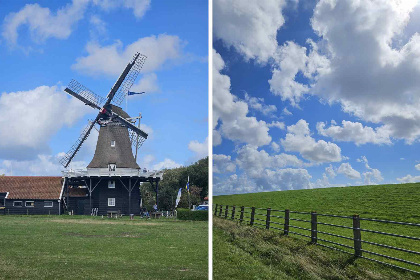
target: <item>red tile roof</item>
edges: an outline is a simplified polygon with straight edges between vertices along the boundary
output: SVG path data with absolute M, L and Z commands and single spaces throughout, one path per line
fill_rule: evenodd
M 30 176 L 0 176 L 0 192 L 9 192 L 8 199 L 59 199 L 62 187 L 62 177 Z

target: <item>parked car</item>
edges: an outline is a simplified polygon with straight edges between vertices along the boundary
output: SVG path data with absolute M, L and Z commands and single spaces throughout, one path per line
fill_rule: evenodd
M 208 211 L 209 207 L 208 205 L 200 205 L 196 207 L 195 210 L 198 211 Z

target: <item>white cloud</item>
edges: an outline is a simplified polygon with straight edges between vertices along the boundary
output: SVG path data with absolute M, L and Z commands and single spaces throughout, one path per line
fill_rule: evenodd
M 282 112 L 284 116 L 285 115 L 294 115 L 285 107 Z
M 319 134 L 333 138 L 336 141 L 340 141 L 353 142 L 357 145 L 360 145 L 368 143 L 379 144 L 391 144 L 391 141 L 389 133 L 390 131 L 384 126 L 379 127 L 374 129 L 368 126 L 364 126 L 359 122 L 354 122 L 342 120 L 342 126 L 339 126 L 331 124 L 331 126 L 325 129 L 325 123 L 321 122 L 317 122 L 317 129 Z
M 420 33 L 406 33 L 406 27 L 419 20 L 420 13 L 413 13 L 419 1 L 380 1 L 370 2 L 345 0 L 341 1 L 322 0 L 317 3 L 311 23 L 313 29 L 321 39 L 312 45 L 318 47 L 313 51 L 328 58 L 329 71 L 319 72 L 314 77 L 310 93 L 317 95 L 331 104 L 336 103 L 340 104 L 344 112 L 350 113 L 364 121 L 383 125 L 389 132 L 390 137 L 404 139 L 409 145 L 420 137 L 420 113 L 418 109 L 420 105 L 420 80 L 416 78 L 420 75 Z M 300 73 L 305 74 L 303 69 L 299 69 Z M 306 54 L 301 54 L 304 60 Z
M 276 127 L 280 129 L 285 129 L 285 125 L 284 122 L 274 121 L 271 123 L 266 125 L 271 128 L 272 127 Z
M 335 178 L 336 176 L 335 170 L 334 169 L 332 165 L 330 164 L 329 166 L 325 168 L 325 172 L 328 177 L 331 178 Z
M 261 178 L 265 173 L 266 169 L 277 169 L 289 166 L 295 167 L 299 167 L 303 165 L 303 162 L 299 159 L 296 156 L 282 153 L 277 155 L 271 156 L 264 150 L 258 151 L 257 146 L 246 145 L 241 147 L 237 152 L 236 164 L 241 168 L 252 178 Z
M 165 157 L 164 161 L 158 163 L 154 165 L 153 165 L 152 169 L 154 170 L 171 169 L 181 167 L 182 165 L 170 159 L 166 158 Z
M 302 156 L 304 158 L 311 161 L 319 163 L 326 162 L 338 162 L 342 160 L 341 151 L 340 147 L 333 143 L 321 140 L 317 141 L 313 138 L 310 135 L 309 125 L 305 120 L 301 119 L 295 125 L 287 126 L 287 133 L 285 138 L 281 139 L 281 143 L 286 151 L 299 152 Z
M 6 93 L 2 93 L 0 97 L 0 110 L 2 113 L 0 116 L 0 138 L 0 157 L 6 159 L 30 159 L 49 150 L 48 144 L 52 136 L 56 134 L 63 126 L 70 126 L 74 124 L 87 113 L 93 111 L 78 100 L 74 98 L 68 98 L 66 94 L 55 86 L 50 87 L 46 86 L 41 86 L 32 90 Z
M 201 159 L 208 156 L 208 137 L 206 137 L 205 141 L 202 143 L 201 143 L 196 140 L 190 141 L 188 145 L 188 149 L 193 152 L 195 153 L 195 158 L 197 159 Z
M 230 93 L 230 78 L 226 75 L 220 73 L 225 66 L 224 62 L 220 55 L 213 50 L 213 129 L 217 126 L 220 120 L 221 124 L 219 130 L 223 136 L 233 141 L 243 142 L 258 146 L 270 144 L 271 138 L 268 133 L 269 129 L 264 121 L 259 121 L 254 117 L 248 117 L 248 107 L 247 103 L 238 100 L 238 98 Z
M 279 146 L 276 142 L 272 141 L 274 142 L 270 142 L 272 143 L 270 144 L 273 151 L 278 152 L 280 151 L 280 144 Z
M 150 9 L 150 0 L 93 0 L 93 3 L 98 6 L 107 11 L 115 9 L 119 7 L 128 8 L 128 9 L 132 9 L 134 14 L 137 18 L 142 18 L 147 10 Z
M 420 170 L 420 164 L 416 164 L 418 165 L 415 165 L 415 168 L 418 170 Z
M 248 93 L 245 93 L 245 100 L 251 108 L 262 113 L 263 115 L 268 116 L 273 116 L 273 114 L 277 111 L 277 107 L 274 105 L 266 105 L 264 102 L 264 98 L 258 98 L 249 96 Z
M 342 163 L 339 167 L 337 171 L 337 173 L 343 174 L 347 177 L 351 179 L 360 179 L 361 177 L 360 173 L 354 169 L 352 167 L 349 163 Z
M 213 138 L 212 140 L 213 146 L 217 146 L 221 144 L 222 142 L 222 138 L 220 132 L 217 130 L 213 130 Z
M 138 83 L 134 84 L 131 88 L 130 91 L 139 92 L 137 93 L 144 92 L 145 92 L 145 94 L 151 93 L 155 93 L 160 91 L 158 84 L 157 74 L 153 73 L 149 73 L 142 76 Z M 138 95 L 133 95 L 136 96 Z
M 67 39 L 70 35 L 74 26 L 79 20 L 83 18 L 88 2 L 87 0 L 73 0 L 72 2 L 61 8 L 54 13 L 51 12 L 49 8 L 44 8 L 37 4 L 27 4 L 19 11 L 15 13 L 11 13 L 6 16 L 4 20 L 2 34 L 3 37 L 12 47 L 18 43 L 18 31 L 23 25 L 27 25 L 33 41 L 38 42 L 44 42 L 47 38 Z
M 105 46 L 101 46 L 96 41 L 89 42 L 86 46 L 87 56 L 77 58 L 76 63 L 72 65 L 72 69 L 87 75 L 95 76 L 100 75 L 105 75 L 113 77 L 120 75 L 123 70 L 136 52 L 140 52 L 148 57 L 142 69 L 142 73 L 152 72 L 159 69 L 164 65 L 179 58 L 182 53 L 182 49 L 185 43 L 177 36 L 161 34 L 160 35 L 141 38 L 124 48 L 121 41 L 117 41 L 113 44 Z
M 218 38 L 222 39 L 225 44 L 233 47 L 247 59 L 257 59 L 257 61 L 264 63 L 274 54 L 277 46 L 277 39 L 276 41 L 277 30 L 283 25 L 284 21 L 282 14 L 282 9 L 286 6 L 286 1 L 280 0 L 254 0 L 250 1 L 234 0 L 216 0 L 213 4 L 213 10 L 214 35 Z
M 213 172 L 216 173 L 228 173 L 235 172 L 236 170 L 236 166 L 234 162 L 232 162 L 231 157 L 231 156 L 224 155 L 222 154 L 214 154 L 213 157 Z
M 360 162 L 365 164 L 365 168 L 369 171 L 363 173 L 364 179 L 364 183 L 367 185 L 377 184 L 382 181 L 384 180 L 381 173 L 378 169 L 375 169 L 370 167 L 367 159 L 366 156 L 363 156 L 359 159 L 357 159 L 357 162 Z
M 420 182 L 420 176 L 418 176 L 406 175 L 406 176 L 399 178 L 397 178 L 398 181 L 402 183 L 411 183 Z

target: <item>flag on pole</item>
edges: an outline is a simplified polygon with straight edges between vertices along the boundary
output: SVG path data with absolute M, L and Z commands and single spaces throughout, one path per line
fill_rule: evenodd
M 134 92 L 128 91 L 128 95 L 131 96 L 129 95 L 142 94 L 146 92 Z
M 188 175 L 188 180 L 186 185 L 186 189 L 188 192 L 189 194 L 189 177 Z
M 180 188 L 178 192 L 178 195 L 177 195 L 175 208 L 177 208 L 177 206 L 179 203 L 181 198 L 181 194 L 182 188 Z

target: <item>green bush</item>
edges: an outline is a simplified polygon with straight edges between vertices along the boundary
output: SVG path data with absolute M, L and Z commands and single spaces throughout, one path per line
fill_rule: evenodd
M 180 220 L 184 220 L 203 221 L 207 221 L 208 219 L 208 211 L 192 211 L 188 209 L 184 209 L 180 208 L 182 209 L 177 209 L 177 218 Z

